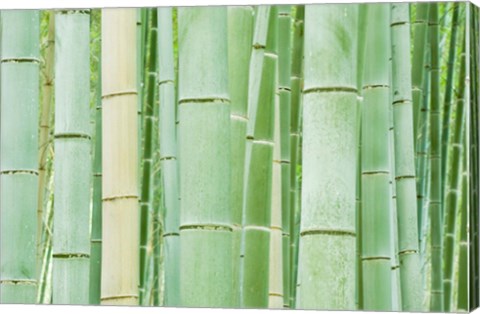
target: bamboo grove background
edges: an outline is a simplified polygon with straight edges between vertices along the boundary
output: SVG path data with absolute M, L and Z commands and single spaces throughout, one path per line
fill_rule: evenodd
M 466 311 L 478 306 L 478 140 L 478 81 L 479 9 L 464 2 L 444 3 L 356 4 L 69 10 L 4 10 L 0 12 L 1 157 L 0 162 L 1 250 L 0 303 L 93 304 L 257 308 L 339 309 L 398 311 Z

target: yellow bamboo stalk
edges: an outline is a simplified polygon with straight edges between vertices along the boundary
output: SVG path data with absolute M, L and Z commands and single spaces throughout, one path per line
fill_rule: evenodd
M 134 9 L 102 9 L 102 105 L 103 109 L 102 124 L 102 153 L 103 170 L 102 191 L 103 217 L 102 226 L 103 236 L 101 292 L 101 304 L 116 305 L 138 305 L 138 283 L 139 263 L 138 259 L 139 241 L 138 188 L 137 102 L 136 48 L 136 14 Z

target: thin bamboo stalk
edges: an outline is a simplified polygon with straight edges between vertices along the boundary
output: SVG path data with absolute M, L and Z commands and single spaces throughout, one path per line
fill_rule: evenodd
M 39 96 L 39 10 L 9 10 L 1 12 L 1 56 L 0 65 L 1 71 L 0 124 L 0 257 L 1 278 L 0 283 L 0 300 L 4 303 L 35 303 L 37 283 L 36 261 L 37 251 L 37 228 L 38 180 L 38 118 Z
M 179 38 L 179 116 L 180 198 L 180 305 L 185 306 L 231 307 L 233 302 L 232 245 L 232 215 L 230 207 L 230 134 L 230 100 L 228 90 L 227 11 L 226 7 L 178 8 Z
M 441 188 L 441 142 L 440 99 L 439 49 L 438 44 L 439 35 L 438 12 L 438 4 L 430 3 L 429 25 L 429 29 L 431 56 L 431 65 L 430 76 L 431 91 L 429 117 L 430 129 L 430 140 L 429 159 L 431 170 L 431 183 L 430 190 L 429 211 L 431 224 L 430 229 L 431 235 L 431 255 L 432 271 L 430 311 L 443 311 L 443 304 L 442 261 L 442 211 Z
M 466 116 L 466 112 L 464 104 L 466 65 L 465 60 L 465 43 L 460 57 L 461 61 L 456 100 L 454 109 L 455 111 L 455 117 L 451 140 L 449 143 L 448 166 L 450 176 L 447 176 L 444 200 L 445 201 L 443 245 L 444 249 L 443 261 L 444 269 L 443 278 L 444 296 L 444 307 L 445 311 L 451 311 L 452 307 L 453 290 L 452 287 L 454 256 L 454 243 L 456 224 L 456 219 L 459 209 L 457 200 L 460 196 L 458 191 L 461 184 L 462 166 L 461 161 L 462 155 L 467 153 L 462 146 Z
M 269 280 L 269 265 L 271 210 L 273 144 L 275 101 L 274 97 L 276 85 L 277 55 L 277 8 L 273 6 L 269 8 L 259 7 L 258 14 L 267 11 L 267 15 L 258 15 L 257 23 L 254 37 L 254 44 L 264 38 L 264 30 L 268 29 L 268 35 L 266 41 L 261 77 L 260 81 L 249 81 L 249 91 L 259 90 L 258 98 L 249 99 L 244 185 L 241 248 L 240 271 L 240 306 L 246 308 L 268 308 Z M 255 69 L 256 54 L 261 54 L 254 48 L 251 60 L 250 69 Z M 250 70 L 251 78 L 258 79 L 257 75 L 253 74 Z M 268 26 L 262 24 L 267 22 Z
M 241 229 L 242 219 L 243 198 L 246 139 L 248 96 L 248 83 L 250 58 L 252 54 L 252 47 L 254 20 L 253 8 L 249 6 L 228 7 L 228 48 L 229 88 L 231 99 L 230 125 L 231 149 L 231 201 L 233 224 L 233 248 L 232 246 L 233 283 L 234 307 L 239 307 L 239 282 Z
M 413 4 L 413 2 L 410 6 L 416 5 L 416 18 L 413 22 L 413 32 L 414 36 L 412 62 L 412 86 L 413 116 L 414 138 L 416 141 L 419 137 L 421 128 L 420 128 L 423 123 L 421 119 L 421 106 L 422 102 L 423 86 L 425 67 L 424 68 L 428 38 L 428 28 L 429 4 L 425 3 L 419 3 Z
M 305 7 L 305 84 L 303 88 L 303 123 L 304 141 L 302 149 L 303 161 L 302 167 L 303 179 L 300 236 L 300 248 L 298 261 L 297 308 L 304 309 L 355 309 L 355 253 L 356 242 L 355 215 L 355 180 L 356 173 L 357 89 L 356 74 L 358 5 L 310 5 Z M 335 31 L 338 27 L 345 31 L 340 33 Z
M 393 97 L 392 101 L 394 124 L 394 141 L 396 197 L 398 236 L 398 251 L 401 281 L 402 311 L 420 311 L 422 308 L 420 262 L 419 256 L 418 237 L 416 198 L 417 194 L 416 187 L 415 167 L 413 113 L 412 99 L 411 68 L 409 56 L 410 52 L 410 29 L 408 4 L 391 4 L 392 65 L 392 71 Z
M 103 168 L 102 189 L 103 220 L 102 225 L 103 239 L 102 260 L 101 303 L 115 305 L 133 305 L 138 304 L 138 285 L 139 263 L 138 259 L 139 241 L 138 186 L 137 102 L 136 51 L 134 43 L 136 42 L 135 19 L 135 9 L 102 9 L 102 134 L 102 164 Z
M 296 7 L 296 13 L 294 23 L 291 69 L 291 95 L 290 106 L 291 110 L 290 131 L 290 162 L 291 166 L 290 171 L 290 226 L 289 230 L 290 236 L 290 274 L 290 285 L 289 300 L 285 303 L 286 307 L 294 308 L 296 290 L 298 251 L 298 237 L 297 219 L 299 216 L 298 206 L 300 197 L 297 171 L 298 163 L 298 156 L 300 137 L 300 105 L 302 100 L 301 93 L 303 82 L 303 61 L 304 15 L 304 6 L 300 5 Z
M 291 152 L 290 130 L 291 116 L 291 32 L 292 19 L 291 16 L 291 6 L 287 5 L 279 5 L 278 9 L 278 73 L 279 78 L 277 90 L 279 95 L 280 139 L 280 146 L 281 154 L 280 158 L 281 166 L 281 209 L 282 231 L 282 244 L 283 290 L 283 305 L 288 306 L 290 297 L 291 274 L 290 233 L 291 217 L 290 208 L 291 204 L 290 199 L 291 182 L 290 178 L 291 168 L 291 162 L 290 158 Z
M 391 246 L 391 199 L 390 180 L 389 131 L 388 106 L 390 89 L 388 63 L 390 42 L 389 24 L 390 16 L 390 9 L 388 4 L 371 4 L 368 8 L 367 16 L 369 21 L 366 36 L 365 68 L 363 83 L 364 102 L 362 116 L 362 250 L 364 310 L 382 310 L 387 311 L 392 309 Z M 381 286 L 377 282 L 382 282 Z
M 164 294 L 164 304 L 167 306 L 180 306 L 179 299 L 179 219 L 180 215 L 179 210 L 179 193 L 177 163 L 177 150 L 176 115 L 175 82 L 173 37 L 172 16 L 172 8 L 159 8 L 157 12 L 158 16 L 159 30 L 158 38 L 159 86 L 159 102 L 160 106 L 159 121 L 160 154 L 162 177 L 163 204 L 165 212 L 164 215 L 164 226 L 163 230 L 165 287 Z
M 442 133 L 442 150 L 441 154 L 442 158 L 442 180 L 446 179 L 447 163 L 447 149 L 450 138 L 450 123 L 452 107 L 453 86 L 454 68 L 456 56 L 457 36 L 459 26 L 460 4 L 458 3 L 453 3 L 453 15 L 451 23 L 450 42 L 447 66 L 447 72 L 444 97 L 443 102 L 443 110 Z M 442 192 L 442 195 L 445 195 L 445 188 Z
M 155 102 L 155 92 L 157 84 L 157 69 L 156 65 L 157 53 L 157 11 L 153 8 L 147 9 L 148 17 L 148 32 L 146 52 L 146 62 L 147 69 L 145 75 L 145 79 L 146 85 L 145 89 L 146 95 L 145 100 L 143 120 L 144 125 L 143 130 L 144 137 L 143 142 L 142 169 L 142 177 L 140 199 L 140 253 L 139 257 L 140 265 L 139 282 L 140 304 L 144 304 L 145 282 L 147 274 L 147 246 L 150 230 L 149 216 L 152 209 L 152 201 L 153 161 L 152 153 L 153 151 L 153 117 Z
M 90 257 L 90 273 L 89 277 L 90 282 L 89 291 L 90 295 L 89 300 L 89 304 L 100 304 L 101 290 L 101 269 L 102 247 L 102 161 L 102 108 L 101 59 L 101 53 L 100 51 L 96 89 L 95 124 L 94 156 L 93 161 L 93 180 L 92 209 Z
M 40 240 L 42 235 L 44 214 L 44 205 L 45 192 L 48 179 L 46 176 L 46 163 L 51 141 L 49 137 L 50 131 L 51 111 L 53 98 L 52 96 L 54 61 L 55 35 L 55 16 L 52 10 L 49 13 L 49 19 L 47 45 L 45 49 L 45 67 L 43 79 L 40 123 L 39 140 L 39 185 L 38 196 L 37 219 L 37 238 L 38 242 L 37 247 L 37 261 L 40 261 L 42 256 L 44 245 Z
M 281 149 L 281 126 L 280 110 L 281 102 L 280 94 L 278 90 L 278 71 L 275 84 L 277 89 L 275 96 L 274 128 L 273 141 L 273 158 L 272 162 L 271 207 L 270 235 L 269 254 L 269 283 L 268 308 L 283 308 L 284 301 L 283 282 L 283 249 L 282 208 L 282 172 Z

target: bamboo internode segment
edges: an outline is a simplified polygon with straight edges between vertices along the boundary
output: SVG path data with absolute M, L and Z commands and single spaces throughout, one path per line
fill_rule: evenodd
M 138 257 L 139 239 L 138 192 L 137 96 L 136 53 L 135 45 L 136 41 L 136 13 L 134 9 L 102 9 L 102 94 L 103 98 L 102 107 L 102 151 L 103 177 L 102 183 L 103 213 L 102 230 L 103 234 L 101 300 L 101 304 L 138 304 L 138 284 L 139 262 Z M 115 93 L 116 97 L 106 97 Z
M 39 10 L 6 10 L 1 12 L 0 38 L 1 42 L 0 63 L 1 78 L 0 109 L 0 224 L 0 267 L 1 271 L 0 292 L 1 303 L 35 303 L 37 279 L 36 266 L 37 244 L 38 160 L 38 119 L 39 97 Z

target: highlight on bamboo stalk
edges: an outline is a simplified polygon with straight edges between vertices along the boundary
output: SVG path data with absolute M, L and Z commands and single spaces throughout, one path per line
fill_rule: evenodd
M 478 74 L 480 33 L 479 8 L 465 2 L 411 3 L 214 6 L 102 9 L 0 10 L 0 303 L 19 303 L 340 310 L 465 312 L 480 304 L 478 242 L 480 103 Z

